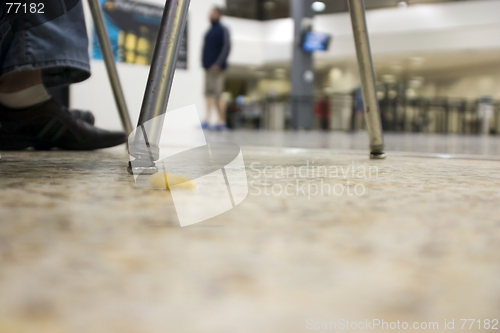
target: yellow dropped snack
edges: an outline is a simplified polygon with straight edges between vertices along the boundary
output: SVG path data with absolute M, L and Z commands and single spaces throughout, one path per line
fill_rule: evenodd
M 196 187 L 196 183 L 192 180 L 188 178 L 178 175 L 170 174 L 164 173 L 156 173 L 152 175 L 149 179 L 149 184 L 155 189 L 164 189 L 171 190 L 168 183 L 167 176 L 171 183 L 176 184 L 175 187 L 178 188 L 192 189 Z

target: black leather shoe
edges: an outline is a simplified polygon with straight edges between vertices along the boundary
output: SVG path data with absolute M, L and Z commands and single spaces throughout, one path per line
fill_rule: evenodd
M 72 109 L 68 111 L 73 115 L 73 116 L 86 122 L 92 125 L 96 124 L 95 123 L 95 118 L 91 111 Z
M 21 150 L 30 147 L 40 150 L 47 150 L 53 148 L 58 148 L 66 150 L 92 150 L 115 146 L 126 142 L 127 137 L 124 132 L 102 130 L 92 125 L 93 117 L 89 117 L 88 113 L 69 111 L 52 99 L 43 103 L 23 109 L 12 109 L 0 105 L 0 150 Z

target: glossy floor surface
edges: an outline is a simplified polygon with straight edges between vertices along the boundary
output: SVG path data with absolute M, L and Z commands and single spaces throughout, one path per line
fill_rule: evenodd
M 228 141 L 248 146 L 296 147 L 314 149 L 318 148 L 354 152 L 361 152 L 368 149 L 368 134 L 362 131 L 352 133 L 344 132 L 298 131 L 265 131 L 239 130 L 222 132 L 212 131 L 206 131 L 207 138 L 212 141 Z M 485 136 L 447 135 L 420 133 L 386 133 L 384 136 L 387 153 L 396 153 L 445 154 L 473 155 L 479 157 L 500 159 L 500 136 Z
M 308 332 L 327 323 L 341 325 L 342 321 L 371 323 L 375 320 L 434 326 L 433 332 L 445 332 L 445 323 L 454 320 L 455 330 L 460 330 L 464 319 L 489 320 L 500 319 L 500 166 L 494 153 L 498 151 L 498 138 L 491 138 L 486 149 L 480 144 L 482 138 L 457 138 L 464 144 L 489 153 L 489 160 L 429 158 L 394 155 L 385 160 L 370 161 L 366 152 L 318 149 L 321 144 L 305 149 L 258 146 L 263 133 L 213 133 L 213 138 L 232 136 L 242 147 L 249 189 L 248 197 L 234 209 L 201 223 L 181 229 L 170 191 L 139 189 L 125 170 L 127 158 L 123 147 L 93 152 L 2 152 L 0 175 L 0 332 L 77 332 L 142 332 Z M 455 148 L 445 151 L 433 150 L 429 153 L 452 153 Z M 471 148 L 458 153 L 471 154 L 478 150 Z M 379 325 L 372 332 L 388 331 Z M 467 332 L 484 332 L 474 327 Z

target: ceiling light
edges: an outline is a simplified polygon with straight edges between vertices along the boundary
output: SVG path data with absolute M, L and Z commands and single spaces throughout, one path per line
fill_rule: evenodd
M 390 74 L 384 74 L 386 75 L 382 75 L 382 81 L 385 83 L 392 83 L 396 82 L 396 77 L 394 75 Z
M 391 66 L 391 69 L 396 72 L 398 72 L 402 70 L 404 68 L 400 65 L 402 64 L 395 64 Z
M 316 12 L 323 12 L 325 10 L 326 6 L 324 2 L 318 1 L 316 1 L 312 3 L 312 10 Z
M 278 78 L 284 78 L 285 76 L 285 72 L 286 71 L 277 69 L 276 71 L 275 69 L 275 76 Z
M 410 87 L 416 89 L 421 87 L 423 83 L 424 79 L 423 77 L 418 76 L 411 78 L 411 79 L 408 84 Z
M 406 92 L 406 97 L 410 98 L 411 99 L 415 98 L 417 95 L 416 91 L 413 89 L 407 89 Z
M 401 8 L 406 8 L 408 7 L 408 3 L 405 1 L 401 1 L 398 3 L 398 7 Z
M 342 70 L 336 67 L 332 69 L 331 70 L 329 74 L 331 80 L 340 80 L 342 77 Z
M 413 66 L 421 66 L 423 64 L 424 60 L 424 58 L 416 56 L 415 57 L 411 57 L 410 60 L 410 65 Z

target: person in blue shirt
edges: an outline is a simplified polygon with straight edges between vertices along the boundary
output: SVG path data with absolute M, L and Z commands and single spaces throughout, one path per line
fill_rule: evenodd
M 202 124 L 204 129 L 208 128 L 212 110 L 215 106 L 218 112 L 218 122 L 215 128 L 219 130 L 227 129 L 226 124 L 226 108 L 225 101 L 221 98 L 224 88 L 224 72 L 227 67 L 227 60 L 231 49 L 230 34 L 228 28 L 219 22 L 223 14 L 223 9 L 219 7 L 215 7 L 211 10 L 209 18 L 211 23 L 211 27 L 206 34 L 204 38 L 204 42 L 202 58 L 202 63 L 205 70 L 205 91 L 207 112 L 206 119 Z

